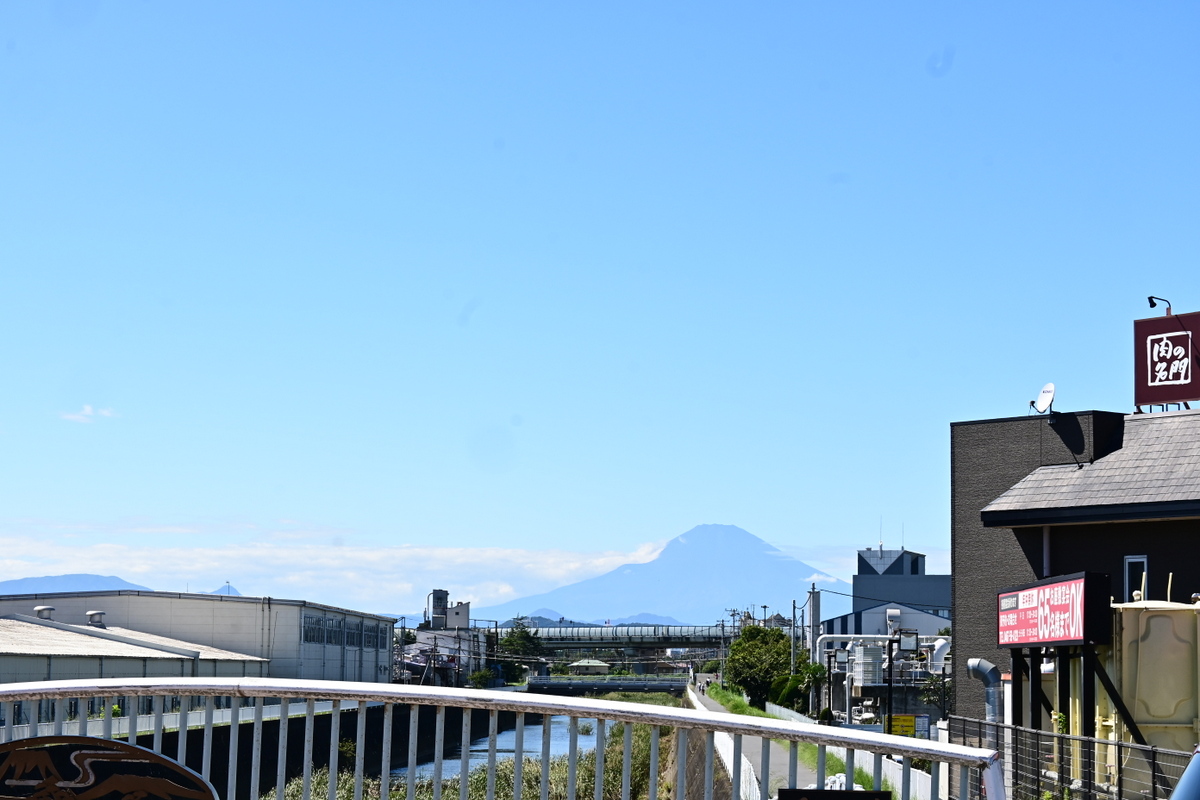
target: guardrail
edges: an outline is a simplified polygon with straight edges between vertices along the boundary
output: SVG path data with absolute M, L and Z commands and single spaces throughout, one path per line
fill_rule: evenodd
M 113 701 L 122 700 L 124 709 L 148 709 L 148 714 L 129 715 L 124 735 L 130 741 L 141 739 L 161 754 L 169 733 L 176 739 L 175 758 L 211 780 L 219 715 L 230 719 L 223 734 L 228 766 L 224 786 L 217 787 L 221 799 L 256 798 L 273 790 L 276 800 L 283 800 L 291 763 L 302 782 L 301 797 L 311 800 L 315 764 L 327 763 L 353 785 L 353 800 L 362 800 L 365 779 L 380 774 L 379 800 L 388 800 L 392 792 L 410 799 L 417 795 L 417 771 L 409 768 L 402 780 L 391 777 L 395 768 L 417 765 L 422 708 L 433 718 L 432 797 L 441 800 L 444 774 L 447 710 L 462 711 L 460 773 L 468 774 L 473 712 L 487 714 L 488 748 L 484 779 L 457 781 L 460 800 L 495 800 L 498 780 L 512 781 L 505 797 L 549 800 L 551 779 L 550 726 L 544 725 L 540 748 L 525 749 L 525 715 L 567 715 L 571 741 L 566 758 L 566 798 L 579 798 L 580 779 L 590 772 L 595 800 L 614 797 L 619 785 L 621 800 L 634 800 L 634 783 L 640 788 L 636 795 L 658 798 L 660 779 L 670 782 L 672 797 L 712 800 L 719 777 L 715 770 L 715 734 L 729 733 L 739 753 L 743 736 L 816 744 L 818 751 L 818 780 L 824 781 L 824 748 L 837 745 L 846 749 L 847 773 L 852 776 L 855 753 L 887 753 L 901 756 L 906 773 L 913 758 L 961 766 L 958 797 L 967 798 L 969 774 L 977 768 L 990 797 L 1003 797 L 1004 790 L 995 750 L 761 718 L 733 716 L 706 711 L 579 698 L 496 691 L 309 680 L 203 678 L 199 679 L 118 679 L 0 684 L 4 741 L 30 736 L 79 732 L 113 738 Z M 497 769 L 498 718 L 501 712 L 515 713 L 513 765 L 502 779 Z M 632 775 L 634 725 L 649 725 L 649 760 L 645 774 Z M 279 726 L 273 753 L 265 751 L 264 725 L 275 704 L 282 720 L 303 708 L 303 722 Z M 598 746 L 586 771 L 578 745 L 580 720 L 594 720 Z M 341 716 L 356 710 L 352 763 L 339 753 Z M 668 728 L 666 750 L 673 748 L 674 776 L 663 774 L 663 729 Z M 328 726 L 317 736 L 318 704 L 329 702 Z M 407 739 L 407 752 L 394 758 L 393 736 Z M 169 726 L 171 706 L 181 706 L 175 732 Z M 101 719 L 87 720 L 87 705 L 103 709 Z M 17 725 L 17 713 L 35 710 L 27 724 Z M 204 747 L 187 747 L 197 728 Z M 622 762 L 620 770 L 605 768 L 609 756 Z M 328 799 L 335 800 L 338 781 L 329 781 Z M 900 789 L 900 800 L 909 800 L 907 780 Z M 540 778 L 524 774 L 527 766 L 540 770 Z M 379 755 L 370 765 L 365 758 L 369 748 Z M 793 776 L 797 747 L 789 748 Z M 375 708 L 375 721 L 368 724 L 368 707 Z M 736 783 L 731 794 L 735 800 L 743 800 Z M 407 712 L 407 737 L 399 720 Z M 239 776 L 248 777 L 239 793 Z M 942 796 L 935 785 L 931 797 Z M 274 781 L 267 770 L 274 764 Z

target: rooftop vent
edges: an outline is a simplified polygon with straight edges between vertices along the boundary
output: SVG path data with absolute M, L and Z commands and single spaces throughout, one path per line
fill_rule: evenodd
M 36 606 L 34 609 L 37 618 L 41 619 L 52 620 L 52 614 L 56 609 L 52 606 Z
M 98 610 L 93 610 L 85 612 L 88 619 L 88 625 L 102 628 L 106 628 L 103 618 L 106 612 Z

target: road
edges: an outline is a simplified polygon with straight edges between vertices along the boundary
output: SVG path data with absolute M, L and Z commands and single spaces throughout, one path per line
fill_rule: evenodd
M 770 751 L 770 781 L 769 786 L 771 796 L 776 796 L 779 787 L 788 788 L 788 748 L 772 740 Z M 744 736 L 742 742 L 743 752 L 753 767 L 757 776 L 761 775 L 762 746 L 760 737 Z M 815 771 L 799 760 L 797 766 L 797 788 L 803 788 L 815 784 L 817 779 Z M 721 713 L 730 713 L 719 703 L 705 695 L 699 695 L 697 690 L 696 695 L 706 710 Z M 698 680 L 702 681 L 708 676 L 698 676 Z

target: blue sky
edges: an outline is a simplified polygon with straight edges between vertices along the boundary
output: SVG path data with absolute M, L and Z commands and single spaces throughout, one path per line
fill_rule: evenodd
M 1132 319 L 1151 315 L 1146 295 L 1170 297 L 1177 311 L 1197 311 L 1197 7 L 1193 5 L 1045 4 L 516 4 L 60 2 L 0 5 L 0 370 L 0 566 L 7 576 L 103 571 L 163 589 L 219 587 L 385 610 L 411 610 L 434 584 L 490 605 L 650 556 L 661 543 L 701 522 L 733 523 L 846 578 L 854 547 L 903 542 L 947 566 L 949 422 L 1021 414 L 1045 381 L 1058 383 L 1057 409 L 1132 410 Z

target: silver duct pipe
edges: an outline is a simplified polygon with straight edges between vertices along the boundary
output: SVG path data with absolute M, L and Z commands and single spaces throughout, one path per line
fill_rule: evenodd
M 967 671 L 968 675 L 981 681 L 985 688 L 986 722 L 997 724 L 1002 722 L 1000 708 L 1001 674 L 998 668 L 986 659 L 978 658 L 972 658 L 967 660 Z M 991 727 L 987 738 L 987 742 L 996 742 L 997 727 Z

